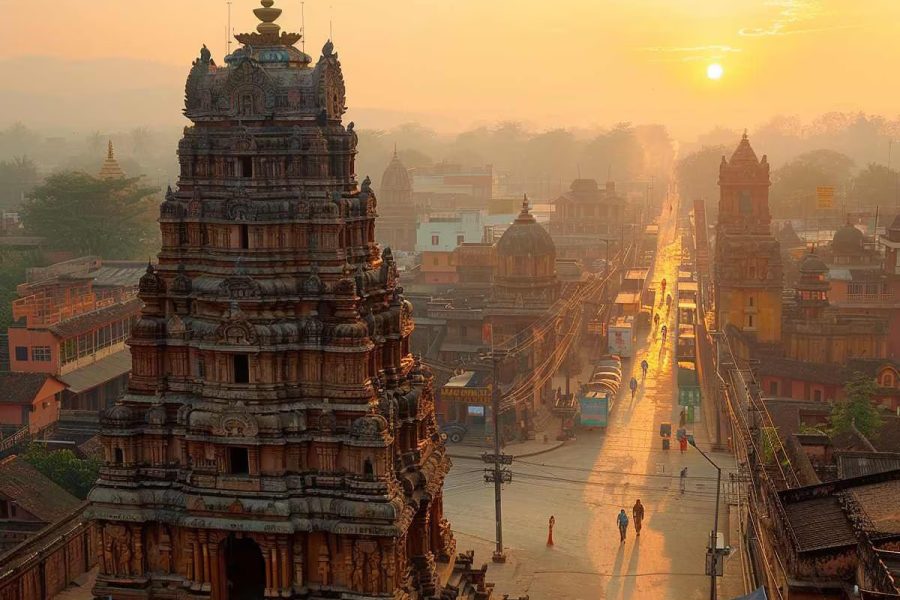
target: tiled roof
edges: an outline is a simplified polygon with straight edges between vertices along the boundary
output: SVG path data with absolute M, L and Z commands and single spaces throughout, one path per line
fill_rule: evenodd
M 857 544 L 857 539 L 837 496 L 829 496 L 785 504 L 784 509 L 797 541 L 797 549 L 802 552 L 853 545 Z
M 844 492 L 852 498 L 865 515 L 867 521 L 866 526 L 871 527 L 873 533 L 882 534 L 900 534 L 900 514 L 897 499 L 900 494 L 900 480 L 894 479 L 873 484 L 855 487 Z
M 66 338 L 90 331 L 102 325 L 116 320 L 123 319 L 133 314 L 136 315 L 140 310 L 142 303 L 140 299 L 134 298 L 126 302 L 119 303 L 63 321 L 49 328 L 51 332 L 62 338 Z
M 31 404 L 37 394 L 51 376 L 47 374 L 39 373 L 0 373 L 0 404 Z
M 80 501 L 34 468 L 24 458 L 13 456 L 0 462 L 0 493 L 42 521 L 51 523 L 62 518 L 79 505 Z

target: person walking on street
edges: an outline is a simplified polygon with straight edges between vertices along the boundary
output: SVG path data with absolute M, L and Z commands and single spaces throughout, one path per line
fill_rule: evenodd
M 681 495 L 685 493 L 687 473 L 688 470 L 686 466 L 681 470 L 680 477 L 680 489 Z
M 655 314 L 654 317 L 654 325 L 655 329 L 658 328 L 659 324 L 659 314 Z
M 665 325 L 663 325 L 661 331 L 662 335 L 662 339 L 663 343 L 665 343 L 667 335 L 667 326 Z
M 632 509 L 632 513 L 634 522 L 634 526 L 636 531 L 636 536 L 639 537 L 640 535 L 642 525 L 642 521 L 644 517 L 644 507 L 641 502 L 638 498 Z
M 646 378 L 649 366 L 647 361 L 645 358 L 641 363 L 642 374 L 643 378 Z
M 638 382 L 637 382 L 636 378 L 632 377 L 630 381 L 629 385 L 631 392 L 631 397 L 633 401 L 638 386 Z
M 624 508 L 620 512 L 617 517 L 617 523 L 619 530 L 621 543 L 625 542 L 626 535 L 628 524 L 628 518 Z

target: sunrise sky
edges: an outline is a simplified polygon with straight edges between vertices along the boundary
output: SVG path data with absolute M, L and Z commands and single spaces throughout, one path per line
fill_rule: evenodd
M 363 127 L 387 127 L 414 119 L 444 131 L 510 119 L 521 120 L 536 128 L 603 125 L 623 121 L 665 123 L 676 135 L 687 136 L 718 124 L 736 128 L 750 127 L 780 112 L 808 117 L 831 110 L 862 110 L 897 117 L 900 94 L 900 0 L 456 0 L 306 0 L 307 51 L 317 58 L 332 21 L 336 46 L 344 66 L 351 116 Z M 178 124 L 185 75 L 203 42 L 221 64 L 226 42 L 225 0 L 0 0 L 0 106 L 0 125 L 17 120 L 38 125 L 79 121 L 87 128 Z M 231 21 L 236 32 L 254 29 L 256 0 L 233 0 Z M 300 0 L 277 0 L 284 13 L 278 24 L 291 31 L 300 29 Z M 708 64 L 721 63 L 725 73 L 717 82 L 706 78 Z

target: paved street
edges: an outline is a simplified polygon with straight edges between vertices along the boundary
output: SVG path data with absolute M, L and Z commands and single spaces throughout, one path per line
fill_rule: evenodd
M 496 583 L 499 594 L 528 595 L 533 599 L 700 599 L 709 597 L 709 578 L 704 575 L 705 550 L 715 507 L 715 471 L 694 448 L 681 455 L 676 441 L 670 451 L 662 451 L 658 425 L 669 421 L 677 429 L 679 410 L 676 399 L 674 353 L 675 309 L 667 322 L 670 333 L 665 343 L 651 332 L 643 333 L 638 352 L 628 367 L 640 382 L 640 362 L 645 357 L 650 365 L 648 377 L 641 383 L 633 403 L 626 385 L 630 375 L 623 375 L 623 390 L 606 433 L 579 431 L 577 440 L 545 454 L 519 460 L 512 465 L 513 483 L 504 488 L 504 540 L 509 558 L 507 565 L 490 565 L 489 580 Z M 445 487 L 445 509 L 455 529 L 460 550 L 475 548 L 478 562 L 489 561 L 494 539 L 493 487 L 484 483 L 480 462 L 457 459 Z M 657 260 L 651 275 L 654 288 L 664 277 L 672 294 L 680 258 L 680 241 L 675 234 L 675 213 L 664 210 Z M 631 506 L 640 497 L 647 511 L 641 537 L 636 539 L 632 522 L 625 545 L 620 544 L 615 515 L 624 507 L 631 521 Z M 738 558 L 727 559 L 720 597 L 729 599 L 740 592 L 741 569 Z M 703 424 L 694 425 L 698 445 L 706 451 L 709 446 Z M 725 454 L 709 455 L 726 470 L 734 469 L 733 458 Z M 547 520 L 555 515 L 554 547 L 546 547 Z M 678 474 L 683 466 L 689 467 L 686 493 L 680 494 Z M 720 530 L 727 529 L 724 518 Z M 663 305 L 661 318 L 667 316 Z

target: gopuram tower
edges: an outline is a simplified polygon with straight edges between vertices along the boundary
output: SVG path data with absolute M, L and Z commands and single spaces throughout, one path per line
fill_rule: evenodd
M 187 78 L 184 114 L 192 121 L 179 144 L 180 178 L 161 205 L 162 246 L 157 267 L 149 266 L 138 287 L 145 307 L 130 340 L 133 368 L 127 394 L 104 414 L 101 433 L 106 462 L 92 494 L 90 514 L 98 530 L 100 567 L 94 594 L 102 598 L 255 599 L 393 598 L 410 600 L 440 597 L 455 561 L 455 543 L 442 511 L 442 485 L 450 463 L 435 423 L 432 374 L 408 351 L 413 322 L 390 250 L 381 251 L 374 239 L 376 203 L 368 178 L 359 186 L 353 173 L 357 139 L 352 123 L 344 127 L 345 90 L 340 63 L 330 40 L 315 63 L 295 46 L 301 35 L 280 32 L 273 0 L 261 0 L 257 32 L 235 36 L 242 45 L 218 66 L 204 45 Z
M 783 274 L 779 243 L 771 232 L 771 216 L 769 208 L 770 167 L 765 155 L 758 159 L 745 133 L 730 159 L 722 158 L 719 175 L 720 196 L 715 246 L 715 278 L 717 327 L 723 331 L 729 324 L 753 336 L 760 343 L 772 344 L 781 342 Z

